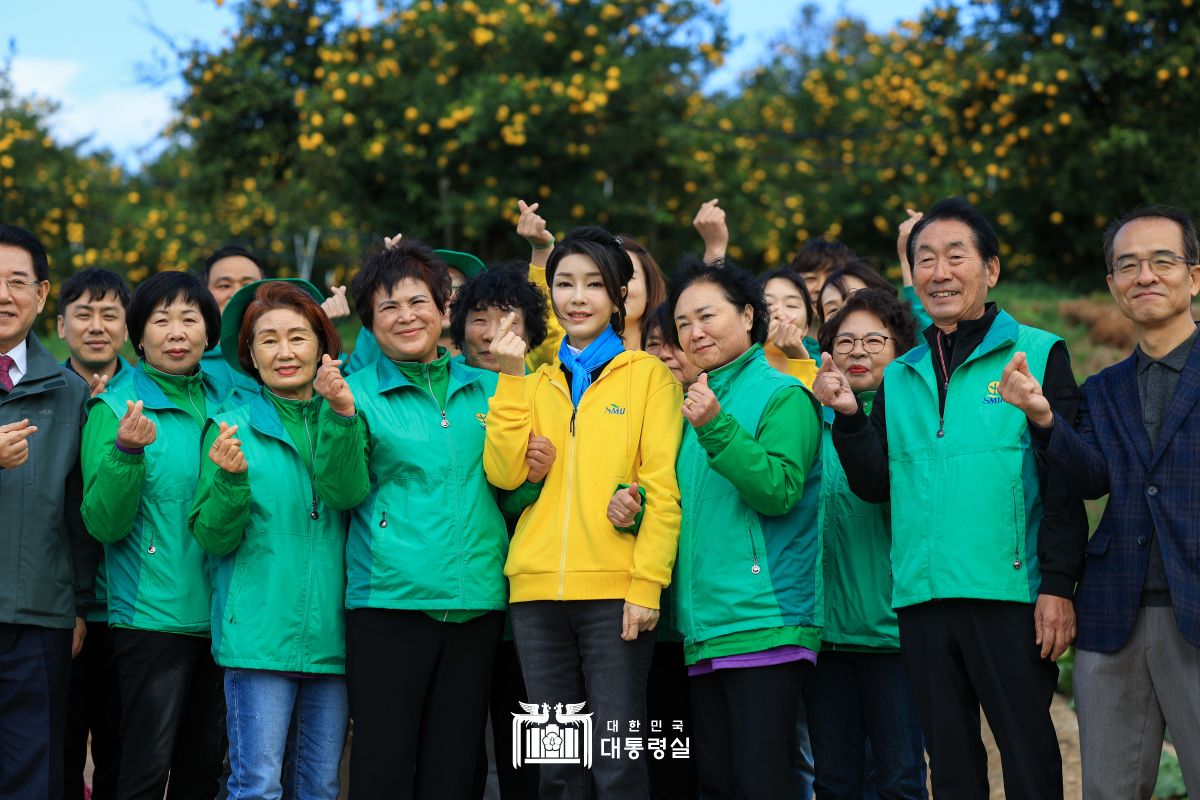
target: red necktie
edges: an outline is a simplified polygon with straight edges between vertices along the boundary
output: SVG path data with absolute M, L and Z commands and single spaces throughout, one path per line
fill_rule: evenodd
M 15 360 L 8 356 L 0 354 L 0 387 L 7 391 L 11 391 L 14 385 L 9 373 L 10 369 L 15 365 Z

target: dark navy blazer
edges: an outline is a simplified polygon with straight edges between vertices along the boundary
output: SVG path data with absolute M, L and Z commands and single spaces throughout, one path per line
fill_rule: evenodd
M 1060 471 L 1071 492 L 1088 499 L 1110 495 L 1103 517 L 1087 545 L 1085 568 L 1075 598 L 1078 628 L 1077 648 L 1114 653 L 1128 640 L 1138 611 L 1149 558 L 1149 537 L 1158 535 L 1177 625 L 1187 641 L 1200 648 L 1200 347 L 1193 347 L 1163 421 L 1156 447 L 1152 449 L 1143 423 L 1135 354 L 1087 380 L 1081 390 L 1081 401 L 1075 431 L 1058 416 L 1043 452 L 1052 469 Z

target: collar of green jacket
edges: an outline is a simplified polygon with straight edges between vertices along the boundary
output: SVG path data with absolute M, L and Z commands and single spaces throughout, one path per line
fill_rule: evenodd
M 379 358 L 376 364 L 379 394 L 384 394 L 402 387 L 411 386 L 429 391 L 425 376 L 425 368 L 429 369 L 429 380 L 436 386 L 440 374 L 447 383 L 445 397 L 452 395 L 460 389 L 477 381 L 482 371 L 454 360 L 444 348 L 438 348 L 438 358 L 428 364 L 413 362 L 397 362 L 387 358 Z
M 1015 341 L 1018 334 L 1018 322 L 994 303 L 986 303 L 984 314 L 979 319 L 962 321 L 953 334 L 941 334 L 954 338 L 955 363 L 950 364 L 951 373 L 960 366 Z M 920 362 L 926 352 L 933 352 L 933 358 L 937 358 L 936 350 L 939 330 L 935 325 L 924 330 L 925 344 L 912 349 L 895 360 L 912 365 Z
M 707 372 L 710 387 L 715 389 L 725 385 L 731 381 L 754 359 L 763 355 L 763 346 L 757 343 L 752 345 L 745 352 L 726 364 Z
M 256 431 L 279 440 L 295 449 L 311 475 L 316 444 L 317 420 L 322 404 L 322 396 L 315 394 L 309 400 L 299 400 L 280 397 L 264 388 L 251 402 L 250 424 Z
M 116 371 L 110 378 L 110 382 L 120 376 L 124 377 L 129 375 L 134 367 L 122 356 L 118 355 Z M 71 361 L 70 356 L 60 364 L 78 375 L 86 381 L 90 380 L 90 376 L 85 376 L 77 371 Z
M 203 426 L 206 416 L 206 388 L 209 396 L 218 397 L 218 392 L 205 372 L 198 369 L 192 375 L 175 375 L 161 371 L 142 359 L 135 369 L 134 379 L 135 393 L 147 408 L 159 410 L 179 409 L 196 418 L 197 424 Z

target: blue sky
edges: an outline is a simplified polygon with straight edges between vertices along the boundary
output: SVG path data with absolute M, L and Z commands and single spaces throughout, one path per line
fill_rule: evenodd
M 124 162 L 134 164 L 153 153 L 157 136 L 171 115 L 173 99 L 184 91 L 163 36 L 184 44 L 193 40 L 215 45 L 223 40 L 233 22 L 233 13 L 210 0 L 49 0 L 45 2 L 5 0 L 0 45 L 5 58 L 13 48 L 12 76 L 19 94 L 37 93 L 62 105 L 53 122 L 55 134 L 60 140 L 71 141 L 90 136 L 92 145 L 112 148 Z M 721 0 L 733 34 L 741 39 L 717 83 L 728 81 L 760 59 L 770 39 L 791 24 L 803 0 Z M 818 3 L 828 15 L 847 13 L 865 17 L 874 29 L 885 29 L 899 19 L 914 17 L 927 3 L 920 0 L 822 0 Z M 346 15 L 372 15 L 375 3 L 370 0 L 344 0 Z

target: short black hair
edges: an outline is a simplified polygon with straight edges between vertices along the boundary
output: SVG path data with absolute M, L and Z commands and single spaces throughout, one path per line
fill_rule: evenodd
M 811 327 L 816 319 L 815 314 L 814 301 L 809 292 L 801 273 L 789 268 L 772 270 L 759 275 L 759 283 L 764 291 L 770 281 L 776 279 L 783 279 L 795 286 L 801 297 L 806 313 L 807 324 Z
M 664 330 L 664 338 L 674 347 L 681 348 L 674 317 L 680 297 L 687 288 L 696 283 L 710 283 L 719 287 L 727 300 L 739 310 L 749 304 L 753 310 L 753 319 L 750 334 L 752 343 L 762 344 L 766 339 L 770 321 L 769 311 L 761 287 L 753 274 L 736 266 L 727 259 L 717 259 L 708 263 L 698 256 L 687 256 L 678 264 L 672 276 L 668 305 L 670 310 L 671 322 Z
M 857 256 L 851 248 L 842 242 L 834 240 L 819 239 L 808 243 L 800 249 L 787 268 L 801 274 L 816 272 L 830 272 L 857 259 Z
M 859 260 L 842 266 L 829 275 L 819 291 L 817 300 L 819 316 L 823 319 L 823 309 L 820 305 L 820 297 L 824 292 L 825 288 L 832 286 L 841 294 L 844 299 L 852 296 L 847 278 L 857 278 L 865 284 L 867 289 L 873 289 L 897 296 L 898 292 L 894 285 L 887 281 L 871 263 Z
M 253 262 L 258 268 L 263 279 L 267 279 L 268 275 L 263 262 L 249 250 L 239 245 L 230 244 L 223 246 L 212 254 L 205 260 L 200 279 L 207 288 L 212 267 L 220 260 L 231 257 L 244 257 Z
M 546 311 L 547 303 L 544 293 L 516 269 L 507 267 L 493 267 L 465 281 L 451 305 L 450 316 L 450 335 L 456 347 L 461 350 L 464 341 L 467 318 L 473 313 L 495 307 L 507 311 L 521 310 L 523 314 L 525 332 L 529 348 L 533 349 L 543 343 L 547 335 Z
M 917 345 L 917 322 L 908 303 L 895 295 L 876 289 L 869 288 L 850 295 L 838 312 L 823 324 L 819 331 L 818 338 L 822 352 L 833 353 L 833 343 L 845 318 L 856 310 L 870 312 L 879 318 L 892 338 L 897 358 Z
M 373 298 L 378 291 L 391 292 L 398 283 L 411 278 L 425 283 L 429 288 L 438 311 L 444 313 L 449 301 L 451 290 L 451 281 L 446 262 L 428 244 L 416 239 L 405 238 L 391 247 L 379 246 L 367 255 L 363 266 L 351 281 L 351 292 L 354 298 L 356 311 L 363 324 L 368 330 L 372 329 L 374 313 Z
M 667 331 L 674 328 L 673 318 L 670 304 L 665 301 L 646 312 L 641 323 L 641 335 L 643 347 L 648 340 L 652 332 L 657 331 L 660 337 L 669 342 Z
M 617 309 L 612 316 L 610 323 L 615 333 L 623 335 L 626 313 L 622 289 L 627 287 L 634 274 L 634 269 L 629 255 L 623 248 L 623 241 L 606 230 L 595 226 L 581 226 L 571 230 L 566 238 L 557 243 L 548 260 L 546 268 L 547 282 L 551 286 L 559 264 L 565 256 L 577 254 L 587 257 L 598 267 L 608 296 Z
M 75 273 L 61 286 L 57 308 L 61 316 L 68 307 L 86 294 L 90 300 L 98 301 L 110 293 L 114 294 L 124 309 L 128 310 L 131 296 L 130 289 L 122 276 L 110 270 L 93 267 L 89 267 Z
M 1184 251 L 1182 254 L 1188 266 L 1200 264 L 1200 243 L 1194 221 L 1186 211 L 1169 205 L 1157 204 L 1142 206 L 1126 211 L 1111 221 L 1106 227 L 1103 233 L 1103 252 L 1107 272 L 1113 272 L 1113 251 L 1115 239 L 1121 228 L 1134 220 L 1148 218 L 1160 218 L 1170 220 L 1180 226 Z
M 50 277 L 48 255 L 43 245 L 35 235 L 24 229 L 10 224 L 0 224 L 0 246 L 11 246 L 22 250 L 29 254 L 33 263 L 34 275 L 38 282 L 48 281 Z
M 906 253 L 909 263 L 915 268 L 915 254 L 919 237 L 924 228 L 936 221 L 955 220 L 963 223 L 971 229 L 976 248 L 985 264 L 993 258 L 999 258 L 999 241 L 995 230 L 983 214 L 963 198 L 955 196 L 941 200 L 932 206 L 916 224 L 912 229 L 908 240 Z
M 196 306 L 200 311 L 206 327 L 206 349 L 211 349 L 219 343 L 221 323 L 220 310 L 213 295 L 196 276 L 185 272 L 167 271 L 154 274 L 138 285 L 128 306 L 126 323 L 130 341 L 136 351 L 140 351 L 145 326 L 151 315 L 157 310 L 177 300 Z

